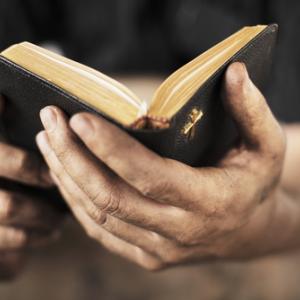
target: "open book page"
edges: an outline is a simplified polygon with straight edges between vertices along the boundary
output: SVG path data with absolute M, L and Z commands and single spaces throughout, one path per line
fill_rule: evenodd
M 167 78 L 157 90 L 154 96 L 149 109 L 149 114 L 161 117 L 172 118 L 176 113 L 195 93 L 220 67 L 232 57 L 242 48 L 246 45 L 261 32 L 267 27 L 263 25 L 257 25 L 259 26 L 245 27 L 197 57 L 176 71 Z
M 258 26 L 246 27 L 237 32 L 205 52 L 170 75 L 160 86 L 155 93 L 150 104 L 142 98 L 137 97 L 133 92 L 124 85 L 119 82 L 100 72 L 47 50 L 29 43 L 25 42 L 13 46 L 2 52 L 1 55 L 27 70 L 31 72 L 61 88 L 68 93 L 76 97 L 80 101 L 125 126 L 143 127 L 147 123 L 147 119 L 151 118 L 152 122 L 158 122 L 159 127 L 169 124 L 169 120 L 187 103 L 196 92 L 218 69 L 261 32 L 267 27 L 259 24 Z
M 32 44 L 25 42 L 13 46 L 2 52 L 1 55 L 37 75 L 56 85 L 77 98 L 81 101 L 99 111 L 109 116 L 124 125 L 129 125 L 142 115 L 147 114 L 147 103 L 139 98 L 125 86 L 110 77 L 105 75 L 100 72 L 47 50 Z

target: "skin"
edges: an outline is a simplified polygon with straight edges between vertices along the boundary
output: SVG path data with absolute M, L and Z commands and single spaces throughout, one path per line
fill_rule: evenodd
M 28 249 L 39 247 L 57 239 L 59 233 L 58 226 L 62 219 L 62 214 L 54 208 L 51 204 L 23 193 L 13 192 L 6 189 L 1 184 L 0 193 L 0 280 L 13 279 L 21 270 L 27 255 Z M 7 180 L 41 188 L 48 188 L 54 185 L 49 174 L 49 170 L 41 158 L 34 154 L 8 144 L 4 142 L 0 142 L 0 180 Z M 4 108 L 4 100 L 1 96 L 0 101 L 0 109 L 3 114 Z
M 230 150 L 224 158 L 215 167 L 193 168 L 179 162 L 161 157 L 148 149 L 123 131 L 100 117 L 87 113 L 76 114 L 69 120 L 59 108 L 51 106 L 41 110 L 41 119 L 45 129 L 37 135 L 37 143 L 51 171 L 52 176 L 65 198 L 72 211 L 89 236 L 96 240 L 109 250 L 122 256 L 149 270 L 154 270 L 190 262 L 200 262 L 219 259 L 246 259 L 295 247 L 299 244 L 300 220 L 299 205 L 281 179 L 286 147 L 286 139 L 283 130 L 272 114 L 263 96 L 251 81 L 243 64 L 234 62 L 227 70 L 224 80 L 224 104 L 228 112 L 236 123 L 241 139 L 239 146 Z

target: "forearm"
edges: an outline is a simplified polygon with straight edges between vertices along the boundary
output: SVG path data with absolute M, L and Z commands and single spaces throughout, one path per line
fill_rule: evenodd
M 243 241 L 240 246 L 240 253 L 243 253 L 244 258 L 288 250 L 295 249 L 300 247 L 300 160 L 300 124 L 284 125 L 287 141 L 287 146 L 284 166 L 280 182 L 277 189 L 258 207 L 250 221 L 241 231 L 241 240 Z
M 250 222 L 241 231 L 241 240 L 245 242 L 241 244 L 241 248 L 239 252 L 244 256 L 240 258 L 248 258 L 260 256 L 278 252 L 292 250 L 300 247 L 300 198 L 297 199 L 289 195 L 281 189 L 278 189 L 275 194 L 258 208 Z

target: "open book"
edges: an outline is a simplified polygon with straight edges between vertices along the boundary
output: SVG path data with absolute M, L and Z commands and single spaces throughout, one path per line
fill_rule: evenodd
M 193 165 L 201 164 L 204 160 L 215 161 L 233 140 L 234 134 L 230 123 L 223 110 L 219 95 L 220 76 L 230 61 L 243 61 L 247 65 L 250 75 L 256 84 L 261 86 L 265 79 L 271 60 L 271 53 L 274 45 L 277 29 L 277 25 L 245 27 L 197 57 L 171 74 L 160 86 L 155 92 L 149 105 L 143 99 L 139 99 L 134 93 L 125 86 L 113 79 L 91 68 L 27 42 L 14 45 L 3 51 L 0 56 L 0 93 L 7 97 L 11 111 L 10 118 L 5 125 L 8 137 L 15 143 L 30 148 L 34 148 L 34 135 L 40 128 L 38 117 L 38 111 L 43 107 L 50 104 L 60 106 L 70 115 L 79 111 L 85 110 L 100 114 L 122 127 L 152 149 L 164 156 L 180 160 Z M 11 120 L 11 115 L 15 116 L 15 121 Z

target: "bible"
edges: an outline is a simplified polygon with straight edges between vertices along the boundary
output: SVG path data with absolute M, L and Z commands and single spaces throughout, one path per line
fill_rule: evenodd
M 174 72 L 156 90 L 149 105 L 121 83 L 98 71 L 28 42 L 16 44 L 1 52 L 0 57 L 0 93 L 7 99 L 3 119 L 3 131 L 9 141 L 14 144 L 30 150 L 36 150 L 35 136 L 42 128 L 39 118 L 39 110 L 48 105 L 55 105 L 61 108 L 70 116 L 81 111 L 91 112 L 102 116 L 125 130 L 148 147 L 164 157 L 178 160 L 193 166 L 208 165 L 215 164 L 236 139 L 237 135 L 234 125 L 223 109 L 220 93 L 223 73 L 230 62 L 239 61 L 246 64 L 250 77 L 260 89 L 265 84 L 272 60 L 272 55 L 277 33 L 277 25 L 273 24 L 268 26 L 262 25 L 244 27 Z

